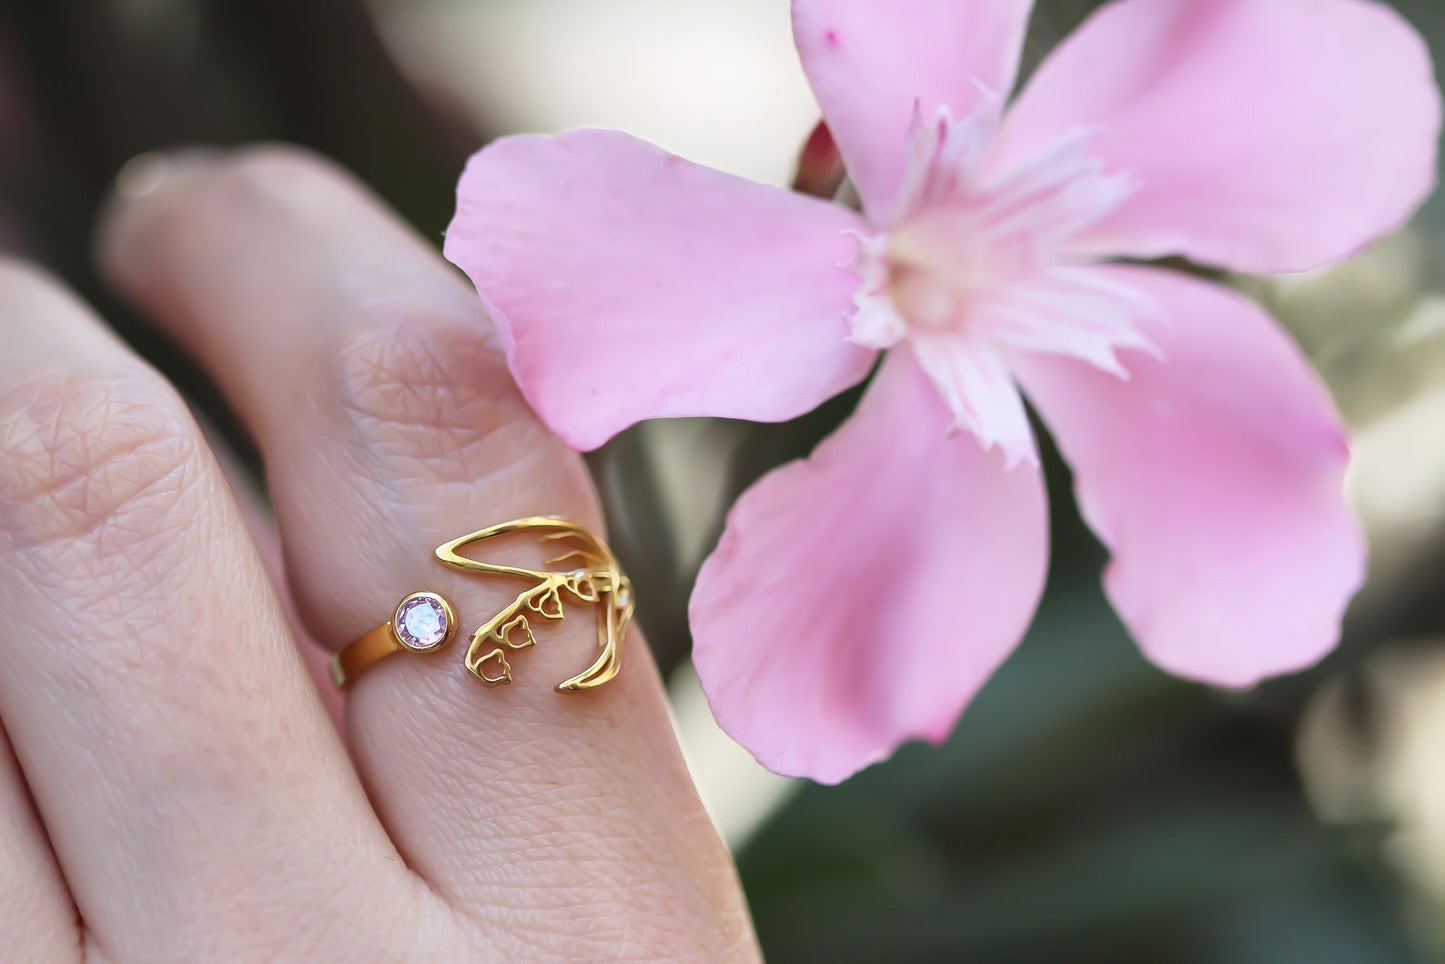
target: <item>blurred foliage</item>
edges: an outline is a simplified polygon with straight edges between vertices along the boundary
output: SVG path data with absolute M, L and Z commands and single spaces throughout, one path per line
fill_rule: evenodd
M 1445 632 L 1445 606 L 1434 578 L 1352 614 L 1344 647 L 1325 667 L 1242 695 L 1221 694 L 1168 678 L 1144 662 L 1111 612 L 1098 585 L 1105 556 L 1075 515 L 1066 471 L 1051 451 L 1046 456 L 1055 510 L 1050 586 L 1030 638 L 969 709 L 955 736 L 941 748 L 912 747 L 838 788 L 807 787 L 740 855 L 741 869 L 770 961 L 1171 962 L 1253 964 L 1402 964 L 1425 959 L 1405 928 L 1398 883 L 1379 861 L 1380 828 L 1326 829 L 1307 808 L 1292 753 L 1300 710 L 1324 678 L 1350 671 L 1381 638 Z M 0 0 L 0 243 L 46 263 L 99 305 L 131 342 L 160 365 L 243 450 L 247 444 L 203 375 L 108 296 L 90 268 L 90 238 L 97 206 L 119 166 L 138 152 L 178 145 L 287 140 L 318 149 L 355 171 L 426 235 L 437 240 L 451 210 L 452 187 L 466 153 L 485 138 L 410 84 L 387 55 L 363 3 L 348 0 Z M 664 667 L 687 658 L 686 601 L 695 563 L 680 554 L 645 431 L 625 433 L 592 459 L 619 546 L 637 583 L 643 621 Z M 729 481 L 734 493 L 772 466 L 805 453 L 852 409 L 856 391 L 793 424 L 728 428 L 741 436 Z M 1092 0 L 1040 0 L 1026 70 L 1096 5 Z M 1400 0 L 1404 11 L 1445 51 L 1445 2 Z M 1445 200 L 1435 199 L 1423 220 L 1434 266 L 1445 251 Z

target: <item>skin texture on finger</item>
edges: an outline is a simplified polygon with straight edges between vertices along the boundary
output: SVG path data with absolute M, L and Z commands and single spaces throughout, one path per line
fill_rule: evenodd
M 0 317 L 7 349 L 0 357 L 0 684 L 0 712 L 94 949 L 111 961 L 354 959 L 363 947 L 386 959 L 410 959 L 419 938 L 450 920 L 419 880 L 403 871 L 305 674 L 226 483 L 177 394 L 114 339 L 85 308 L 33 271 L 0 266 Z
M 0 964 L 21 964 L 38 961 L 66 964 L 82 960 L 81 932 L 78 917 L 19 768 L 4 731 L 0 729 L 0 936 Z
M 290 595 L 279 538 L 271 512 L 243 466 L 216 433 L 206 430 L 207 440 L 228 482 L 248 531 L 286 616 L 287 624 L 302 659 L 316 687 L 317 696 L 340 733 L 344 733 L 344 696 L 331 682 L 328 666 L 331 654 L 316 642 L 302 624 Z
M 757 956 L 735 873 L 691 785 L 672 733 L 660 680 L 635 631 L 624 648 L 622 675 L 595 693 L 559 696 L 551 686 L 589 663 L 597 645 L 589 607 L 570 604 L 565 622 L 541 626 L 538 645 L 510 657 L 517 680 L 509 686 L 485 690 L 461 665 L 468 633 L 510 602 L 521 586 L 452 572 L 431 558 L 434 547 L 474 529 L 526 515 L 559 514 L 600 529 L 600 515 L 581 461 L 540 425 L 516 390 L 486 315 L 463 280 L 349 178 L 313 158 L 285 150 L 262 149 L 219 161 L 189 161 L 146 174 L 144 194 L 121 192 L 101 239 L 102 260 L 113 280 L 207 364 L 260 442 L 297 604 L 317 639 L 335 649 L 387 619 L 400 597 L 422 588 L 442 592 L 458 610 L 460 638 L 434 657 L 394 656 L 373 669 L 350 690 L 347 703 L 350 742 L 377 809 L 408 862 L 484 932 L 487 946 L 511 958 L 749 960 Z M 485 558 L 536 565 L 545 558 L 523 540 Z

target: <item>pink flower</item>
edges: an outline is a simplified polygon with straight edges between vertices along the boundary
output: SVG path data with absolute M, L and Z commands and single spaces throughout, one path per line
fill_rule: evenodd
M 1176 254 L 1233 271 L 1301 272 L 1345 257 L 1404 222 L 1433 187 L 1441 104 L 1420 37 L 1386 6 L 1367 0 L 1119 0 L 1103 8 L 1050 56 L 1005 112 L 1031 5 L 1030 0 L 794 0 L 794 32 L 803 64 L 863 202 L 863 213 L 699 167 L 622 133 L 591 130 L 498 140 L 470 160 L 445 252 L 471 276 L 501 333 L 515 377 L 536 411 L 576 448 L 592 448 L 641 418 L 708 415 L 768 421 L 793 418 L 866 377 L 881 349 L 887 352 L 856 413 L 809 458 L 775 469 L 741 497 L 691 599 L 696 664 L 719 722 L 771 769 L 836 782 L 916 736 L 938 741 L 1025 631 L 1045 581 L 1047 546 L 1045 493 L 1020 388 L 1047 423 L 1074 471 L 1082 513 L 1112 554 L 1105 590 L 1145 653 L 1165 670 L 1231 688 L 1310 665 L 1335 645 L 1342 612 L 1363 578 L 1365 549 L 1342 492 L 1347 443 L 1329 397 L 1294 345 L 1257 306 L 1219 285 L 1137 262 Z

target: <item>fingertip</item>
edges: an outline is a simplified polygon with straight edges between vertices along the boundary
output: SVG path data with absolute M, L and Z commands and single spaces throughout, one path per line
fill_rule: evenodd
M 102 274 L 120 288 L 129 289 L 139 282 L 144 259 L 136 256 L 170 201 L 177 195 L 181 186 L 199 176 L 224 154 L 219 149 L 207 147 L 190 147 L 143 153 L 132 158 L 122 166 L 100 208 L 93 245 L 96 261 Z

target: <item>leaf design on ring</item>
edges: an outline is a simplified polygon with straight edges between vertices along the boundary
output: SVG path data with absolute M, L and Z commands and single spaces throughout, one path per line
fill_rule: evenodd
M 537 640 L 525 615 L 519 614 L 516 618 L 507 623 L 494 632 L 493 636 L 507 647 L 515 651 L 536 645 Z M 513 639 L 513 632 L 520 630 L 522 637 L 520 641 Z
M 560 596 L 556 586 L 550 586 L 539 595 L 528 600 L 529 607 L 546 618 L 559 621 L 565 617 Z
M 476 668 L 471 670 L 483 683 L 489 686 L 503 685 L 512 682 L 512 675 L 510 665 L 501 649 L 494 649 L 476 662 Z M 488 663 L 494 660 L 499 665 L 499 672 L 494 675 L 487 674 L 483 668 Z
M 575 601 L 598 605 L 598 655 L 586 669 L 556 686 L 559 692 L 576 692 L 600 686 L 615 677 L 620 668 L 620 645 L 634 610 L 630 584 L 607 545 L 578 524 L 551 517 L 529 517 L 474 532 L 440 546 L 434 554 L 443 564 L 462 571 L 525 580 L 531 585 L 472 634 L 465 662 L 468 670 L 488 687 L 512 682 L 512 673 L 503 649 L 518 651 L 535 645 L 538 641 L 527 615 L 531 611 L 552 622 L 565 619 L 563 591 Z M 547 567 L 569 562 L 568 570 L 535 569 L 484 562 L 461 554 L 462 550 L 485 541 L 540 530 L 543 542 L 557 541 L 566 544 L 568 550 L 546 562 Z

